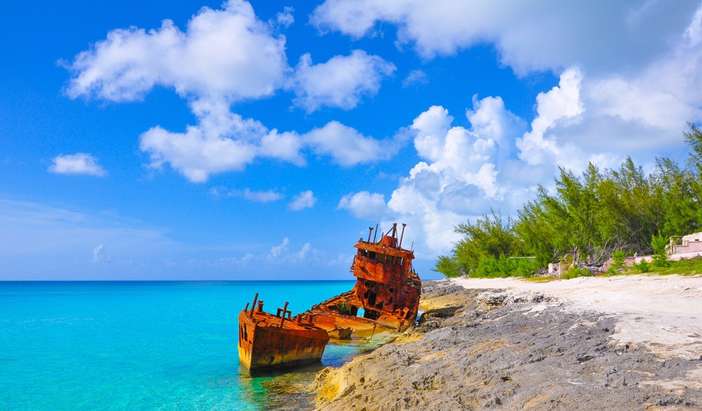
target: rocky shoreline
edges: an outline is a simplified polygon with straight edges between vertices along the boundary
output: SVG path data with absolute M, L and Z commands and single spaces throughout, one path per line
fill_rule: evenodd
M 327 368 L 318 373 L 314 385 L 315 405 L 318 410 L 484 409 L 557 409 L 580 410 L 606 409 L 629 410 L 652 409 L 702 409 L 702 358 L 666 358 L 656 355 L 647 346 L 616 343 L 612 337 L 616 324 L 616 317 L 595 312 L 575 312 L 563 309 L 562 304 L 543 294 L 516 296 L 500 290 L 474 290 L 441 281 L 425 283 L 422 295 L 422 308 L 425 312 L 418 325 L 389 343 L 369 353 L 361 355 L 339 368 Z

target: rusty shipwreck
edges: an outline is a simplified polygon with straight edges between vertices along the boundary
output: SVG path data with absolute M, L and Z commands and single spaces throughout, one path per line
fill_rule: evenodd
M 241 364 L 250 370 L 273 368 L 277 366 L 295 366 L 319 361 L 329 338 L 327 332 L 315 326 L 301 316 L 297 316 L 292 320 L 286 303 L 284 307 L 278 309 L 276 315 L 270 314 L 263 311 L 263 301 L 259 300 L 257 293 L 249 310 L 248 304 L 239 314 L 239 336 L 238 351 Z
M 414 255 L 413 250 L 401 248 L 406 224 L 398 235 L 398 225 L 394 224 L 378 238 L 378 227 L 370 227 L 367 239 L 360 238 L 354 246 L 357 250 L 350 270 L 357 279 L 351 290 L 317 304 L 307 311 L 292 318 L 287 301 L 284 307 L 278 309 L 275 315 L 264 311 L 262 302 L 255 296 L 251 306 L 247 305 L 239 314 L 239 334 L 238 351 L 241 364 L 251 371 L 265 369 L 296 366 L 320 361 L 327 343 L 344 340 L 364 340 L 378 333 L 392 331 L 403 331 L 414 323 L 418 309 L 422 282 L 412 266 Z

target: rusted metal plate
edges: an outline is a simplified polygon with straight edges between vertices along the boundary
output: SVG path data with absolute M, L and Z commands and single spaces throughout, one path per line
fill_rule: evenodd
M 278 315 L 269 314 L 263 311 L 263 304 L 259 304 L 255 309 L 241 311 L 239 315 L 239 339 L 238 348 L 240 363 L 250 370 L 254 370 L 306 364 L 320 361 L 329 337 L 326 331 L 315 326 L 300 316 L 290 318 L 290 312 L 285 308 L 278 310 Z

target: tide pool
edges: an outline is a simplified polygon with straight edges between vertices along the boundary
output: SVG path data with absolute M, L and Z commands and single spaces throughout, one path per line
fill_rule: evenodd
M 267 408 L 269 394 L 266 382 L 272 377 L 250 377 L 239 369 L 237 353 L 237 314 L 257 291 L 269 312 L 289 301 L 294 315 L 327 298 L 350 289 L 353 281 L 313 281 L 257 282 L 0 282 L 0 410 L 211 410 L 254 410 Z M 323 360 L 323 365 L 339 365 L 357 352 L 357 347 L 328 345 Z

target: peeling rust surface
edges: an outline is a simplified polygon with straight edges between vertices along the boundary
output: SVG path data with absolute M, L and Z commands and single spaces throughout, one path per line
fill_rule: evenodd
M 312 324 L 306 316 L 302 315 L 291 318 L 286 306 L 278 311 L 276 315 L 264 312 L 262 300 L 256 307 L 257 293 L 252 308 L 242 310 L 239 315 L 239 336 L 238 351 L 241 364 L 250 370 L 257 370 L 287 366 L 302 365 L 319 361 L 329 340 L 329 336 L 327 332 Z
M 315 305 L 304 313 L 291 317 L 286 305 L 274 315 L 264 312 L 262 302 L 257 306 L 257 293 L 250 309 L 246 307 L 239 315 L 239 356 L 241 364 L 251 370 L 292 366 L 319 361 L 328 341 L 357 340 L 370 338 L 376 333 L 405 330 L 415 322 L 419 305 L 421 281 L 412 266 L 413 251 L 401 247 L 404 234 L 404 223 L 398 240 L 397 223 L 393 225 L 378 241 L 371 240 L 374 229 L 370 228 L 367 240 L 360 239 L 354 246 L 357 250 L 350 270 L 357 279 L 353 289 Z

